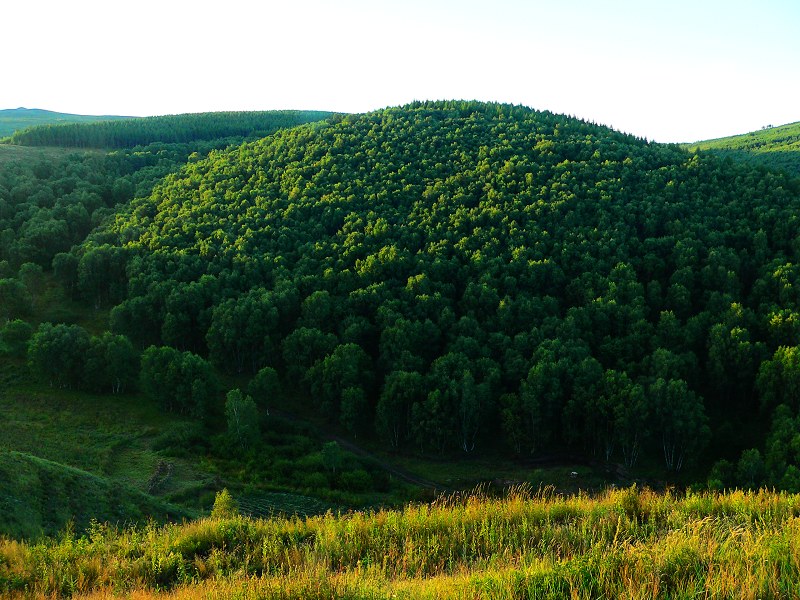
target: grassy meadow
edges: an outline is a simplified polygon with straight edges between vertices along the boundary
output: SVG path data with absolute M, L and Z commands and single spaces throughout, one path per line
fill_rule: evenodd
M 14 541 L 0 542 L 0 592 L 12 597 L 149 598 L 607 598 L 796 598 L 800 592 L 800 496 L 767 492 L 689 493 L 660 493 L 632 488 L 607 491 L 596 497 L 513 490 L 501 500 L 478 494 L 448 496 L 430 504 L 409 505 L 404 509 L 317 516 L 253 520 L 230 514 L 177 525 L 151 526 L 119 530 L 98 525 L 82 538 L 69 533 L 33 544 Z

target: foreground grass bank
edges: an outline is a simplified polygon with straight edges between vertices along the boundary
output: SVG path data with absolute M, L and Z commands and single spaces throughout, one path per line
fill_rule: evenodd
M 115 530 L 97 526 L 88 537 L 67 536 L 30 545 L 12 541 L 0 542 L 0 594 L 39 597 L 70 596 L 102 598 L 115 596 L 189 598 L 197 597 L 280 598 L 423 598 L 640 597 L 797 598 L 800 578 L 800 496 L 765 492 L 673 495 L 633 489 L 610 491 L 597 498 L 516 492 L 505 498 L 457 497 L 403 510 L 291 519 L 253 520 L 237 517 L 206 519 L 181 525 Z

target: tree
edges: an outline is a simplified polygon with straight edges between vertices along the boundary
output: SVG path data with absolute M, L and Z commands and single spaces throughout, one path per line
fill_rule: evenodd
M 344 389 L 357 387 L 368 390 L 372 382 L 372 375 L 371 362 L 366 353 L 357 344 L 344 344 L 338 346 L 329 354 L 309 368 L 306 374 L 306 380 L 310 385 L 311 390 L 324 413 L 332 417 L 339 415 L 341 396 Z
M 32 337 L 28 345 L 28 363 L 33 373 L 39 378 L 49 382 L 52 387 L 63 387 L 80 388 L 84 382 L 84 364 L 90 345 L 90 336 L 84 329 L 76 325 L 42 323 Z
M 324 444 L 322 450 L 322 460 L 325 467 L 334 474 L 341 468 L 344 461 L 344 453 L 337 441 L 332 441 Z
M 762 342 L 751 342 L 749 332 L 746 328 L 739 326 L 729 326 L 723 323 L 718 323 L 709 329 L 708 344 L 708 366 L 711 377 L 711 383 L 720 394 L 724 403 L 728 405 L 730 400 L 743 401 L 752 389 L 757 369 L 763 355 L 764 347 Z
M 139 373 L 139 357 L 130 341 L 124 336 L 106 332 L 101 336 L 92 337 L 85 360 L 84 371 L 84 379 L 87 389 L 98 391 L 108 391 L 114 394 L 119 394 L 130 388 L 137 378 Z
M 710 437 L 710 431 L 702 400 L 691 391 L 685 381 L 659 378 L 648 390 L 653 409 L 653 429 L 661 435 L 661 443 L 665 464 L 668 470 L 680 471 L 686 460 L 694 457 L 704 448 Z
M 260 436 L 259 425 L 259 414 L 255 403 L 250 396 L 243 396 L 239 388 L 227 392 L 225 406 L 225 412 L 229 439 L 243 451 L 253 447 L 257 442 Z
M 32 299 L 27 289 L 23 283 L 16 279 L 12 278 L 4 278 L 0 280 L 0 319 L 4 322 L 8 320 L 24 317 L 31 313 Z
M 385 440 L 394 448 L 398 448 L 407 437 L 409 432 L 409 422 L 412 405 L 423 402 L 426 394 L 423 377 L 419 372 L 393 371 L 385 379 L 376 409 L 376 418 L 375 425 L 378 435 Z
M 632 467 L 636 463 L 643 438 L 648 434 L 646 429 L 648 410 L 643 391 L 641 386 L 632 382 L 626 373 L 606 369 L 598 388 L 598 395 L 587 404 L 587 418 L 589 422 L 591 435 L 602 450 L 606 461 L 610 459 L 616 445 L 621 445 L 626 466 Z
M 60 283 L 67 293 L 70 298 L 74 298 L 77 288 L 79 258 L 71 253 L 59 253 L 54 256 L 52 263 L 53 273 L 56 280 Z
M 262 412 L 268 412 L 270 406 L 273 406 L 278 403 L 281 395 L 281 384 L 276 370 L 271 367 L 262 367 L 249 383 L 247 392 L 255 401 Z
M 286 367 L 287 380 L 296 382 L 303 381 L 309 368 L 316 362 L 322 359 L 336 347 L 336 336 L 329 333 L 324 333 L 318 329 L 302 327 L 295 330 L 282 341 L 282 353 Z
M 105 245 L 89 247 L 81 257 L 78 264 L 77 284 L 80 294 L 86 299 L 94 303 L 95 308 L 107 303 L 119 302 L 124 296 L 127 282 L 126 273 L 127 256 L 124 249 Z
M 531 367 L 526 380 L 521 383 L 519 394 L 519 399 L 526 428 L 526 440 L 530 453 L 534 452 L 550 442 L 558 430 L 564 399 L 564 391 L 562 385 L 562 369 L 552 354 L 548 354 Z
M 44 289 L 44 276 L 42 267 L 34 263 L 25 263 L 20 266 L 18 274 L 18 278 L 25 286 L 33 300 L 33 304 L 37 304 L 41 296 Z
M 208 362 L 200 357 L 189 352 L 181 352 L 173 348 L 151 346 L 144 351 L 141 358 L 140 385 L 143 392 L 166 410 L 204 419 L 212 413 L 218 386 L 216 378 Z
M 214 504 L 212 508 L 211 515 L 211 519 L 227 519 L 235 517 L 239 514 L 239 509 L 238 504 L 226 488 L 216 493 Z
M 17 357 L 24 357 L 26 352 L 28 343 L 33 334 L 33 327 L 28 323 L 19 319 L 7 322 L 0 330 L 0 343 L 4 344 L 10 355 Z
M 256 288 L 241 297 L 224 301 L 213 309 L 211 321 L 206 338 L 209 350 L 209 357 L 215 364 L 228 371 L 237 373 L 246 372 L 255 373 L 268 361 L 273 350 L 270 335 L 278 326 L 279 311 L 271 302 L 263 288 Z
M 343 389 L 341 393 L 340 412 L 340 423 L 355 437 L 366 432 L 370 419 L 370 408 L 364 390 L 359 387 L 354 386 Z
M 506 442 L 516 455 L 521 454 L 527 436 L 527 432 L 524 421 L 525 418 L 518 394 L 508 393 L 500 397 L 499 403 L 501 407 L 500 412 L 501 428 Z
M 800 405 L 800 349 L 796 347 L 789 347 L 781 346 L 775 351 L 771 360 L 763 361 L 760 366 L 756 380 L 756 387 L 760 395 L 762 408 L 772 408 L 780 404 L 785 404 L 796 410 Z
M 736 471 L 736 475 L 739 482 L 743 487 L 751 489 L 758 487 L 763 483 L 764 471 L 764 463 L 760 452 L 756 449 L 750 449 L 743 452 L 737 464 Z

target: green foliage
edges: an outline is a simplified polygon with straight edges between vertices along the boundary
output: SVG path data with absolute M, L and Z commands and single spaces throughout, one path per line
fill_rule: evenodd
M 258 441 L 260 434 L 260 421 L 256 404 L 250 396 L 243 396 L 240 390 L 236 389 L 227 392 L 225 406 L 225 415 L 227 423 L 227 433 L 232 442 L 242 450 L 247 450 L 253 447 Z
M 340 412 L 340 421 L 347 431 L 355 437 L 368 431 L 368 427 L 370 423 L 370 408 L 364 390 L 360 387 L 353 386 L 345 388 L 341 391 Z
M 80 388 L 84 382 L 84 361 L 88 353 L 91 341 L 88 333 L 82 328 L 76 325 L 42 323 L 30 340 L 28 347 L 28 363 L 33 373 L 42 380 L 48 382 L 50 386 Z
M 33 327 L 28 323 L 19 319 L 15 320 L 6 322 L 0 330 L 0 343 L 11 356 L 20 357 L 25 357 L 28 343 L 33 334 Z
M 271 367 L 262 367 L 250 381 L 248 385 L 247 392 L 254 400 L 262 412 L 268 412 L 270 406 L 281 406 L 282 386 L 277 371 Z
M 84 374 L 85 387 L 92 390 L 118 394 L 130 390 L 139 376 L 139 355 L 126 337 L 105 332 L 100 336 L 91 337 L 89 348 L 85 357 Z
M 32 310 L 52 279 L 39 271 L 50 267 L 69 295 L 99 310 L 109 306 L 112 335 L 91 337 L 71 380 L 58 381 L 38 357 L 35 370 L 56 385 L 113 392 L 130 386 L 136 362 L 131 348 L 144 347 L 141 388 L 164 409 L 199 418 L 223 412 L 211 365 L 231 376 L 253 376 L 248 393 L 262 410 L 289 396 L 297 409 L 323 415 L 360 439 L 376 436 L 394 449 L 442 453 L 535 453 L 588 452 L 635 467 L 640 456 L 674 471 L 692 462 L 714 461 L 702 453 L 711 432 L 718 447 L 724 439 L 720 416 L 747 436 L 730 436 L 729 456 L 758 445 L 762 467 L 748 455 L 738 481 L 794 485 L 796 458 L 790 450 L 797 402 L 791 391 L 792 349 L 799 343 L 800 281 L 795 235 L 800 209 L 800 185 L 784 175 L 652 143 L 582 121 L 519 107 L 471 102 L 420 103 L 282 130 L 267 138 L 222 150 L 233 139 L 196 142 L 199 137 L 224 134 L 223 115 L 181 144 L 160 143 L 103 154 L 28 155 L 0 170 L 0 318 L 17 318 Z M 310 480 L 326 466 L 298 450 L 291 459 L 267 451 L 261 462 L 236 466 L 255 480 Z M 120 144 L 154 140 L 168 129 L 165 121 L 142 121 L 81 129 L 75 144 L 104 143 L 121 131 Z M 326 469 L 330 485 L 357 489 L 359 476 L 345 484 L 340 475 L 358 468 Z M 289 125 L 297 114 L 272 115 L 275 127 Z M 176 136 L 192 118 L 174 120 Z M 781 403 L 794 413 L 778 416 Z
M 234 517 L 239 514 L 239 509 L 238 504 L 230 493 L 227 488 L 225 488 L 216 494 L 211 513 L 211 519 L 229 519 Z
M 0 319 L 5 321 L 30 315 L 32 299 L 25 285 L 19 280 L 12 278 L 2 278 L 0 281 Z
M 201 419 L 206 418 L 213 414 L 219 385 L 209 363 L 200 357 L 189 352 L 181 352 L 172 348 L 151 346 L 145 350 L 141 357 L 140 386 L 143 392 L 156 402 L 165 410 L 187 415 Z
M 800 187 L 788 177 L 620 134 L 594 124 L 521 107 L 470 102 L 420 103 L 283 130 L 263 140 L 194 159 L 94 236 L 97 242 L 81 248 L 82 256 L 106 247 L 124 250 L 126 297 L 111 313 L 112 328 L 138 341 L 192 349 L 229 374 L 256 373 L 268 366 L 300 401 L 362 436 L 376 435 L 394 448 L 441 452 L 484 452 L 504 438 L 510 452 L 591 451 L 634 467 L 642 453 L 674 470 L 699 457 L 707 439 L 706 415 L 726 414 L 737 428 L 756 418 L 752 393 L 763 361 L 785 340 L 795 340 L 793 313 L 800 311 L 800 281 L 793 230 L 800 207 Z M 740 439 L 733 453 L 760 441 Z
M 297 598 L 513 598 L 742 597 L 792 598 L 800 575 L 796 538 L 800 501 L 799 496 L 764 492 L 752 493 L 659 494 L 633 487 L 591 496 L 534 495 L 522 488 L 501 499 L 476 496 L 443 498 L 431 505 L 413 504 L 401 510 L 381 510 L 304 518 L 247 519 L 228 509 L 231 498 L 224 489 L 217 497 L 221 514 L 185 524 L 124 529 L 95 525 L 85 538 L 67 532 L 56 538 L 27 544 L 0 539 L 0 593 L 14 597 L 89 596 L 107 594 L 110 587 L 132 597 L 157 598 L 167 593 L 174 598 L 218 597 Z M 354 472 L 347 480 L 355 486 L 366 474 Z
M 129 391 L 139 374 L 139 357 L 128 338 L 106 332 L 100 336 L 90 336 L 86 330 L 77 325 L 42 323 L 30 338 L 27 349 L 28 363 L 34 375 L 52 386 L 116 394 Z
M 679 471 L 687 460 L 696 459 L 709 440 L 710 431 L 702 400 L 691 391 L 685 381 L 659 378 L 649 389 L 649 393 L 653 407 L 653 429 L 661 434 L 661 441 L 666 469 Z
M 344 454 L 337 441 L 332 441 L 324 444 L 322 450 L 322 460 L 326 469 L 335 474 L 341 467 L 344 460 Z

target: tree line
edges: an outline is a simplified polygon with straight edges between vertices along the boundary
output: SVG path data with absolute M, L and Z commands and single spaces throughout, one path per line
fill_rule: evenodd
M 273 133 L 279 129 L 325 119 L 333 113 L 321 111 L 287 111 L 259 111 L 195 113 L 81 123 L 64 123 L 33 126 L 13 133 L 8 140 L 12 144 L 26 146 L 53 146 L 75 148 L 121 149 L 148 145 L 153 143 L 184 144 L 232 137 L 247 138 L 259 138 Z

